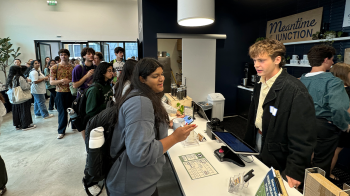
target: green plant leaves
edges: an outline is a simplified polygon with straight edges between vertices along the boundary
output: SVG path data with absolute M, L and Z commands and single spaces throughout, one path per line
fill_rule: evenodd
M 7 38 L 0 38 L 0 70 L 4 72 L 5 76 L 6 80 L 7 79 L 6 72 L 5 73 L 6 68 L 12 64 L 14 60 L 15 59 L 20 55 L 22 54 L 20 52 L 19 54 L 20 48 L 21 47 L 17 47 L 17 49 L 13 49 L 12 46 L 14 45 L 10 43 L 10 39 L 11 40 L 8 36 Z M 9 63 L 9 60 L 11 56 L 13 59 L 12 63 Z

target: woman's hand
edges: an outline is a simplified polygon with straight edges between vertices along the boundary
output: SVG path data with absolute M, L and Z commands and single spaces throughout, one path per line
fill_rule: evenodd
M 192 125 L 186 125 L 182 127 L 180 127 L 175 130 L 174 130 L 173 134 L 172 134 L 177 142 L 179 142 L 183 141 L 187 138 L 191 131 L 195 129 L 197 126 L 194 124 L 190 124 Z
M 175 119 L 172 119 L 169 123 L 169 127 L 172 128 L 173 128 L 173 120 Z
M 181 112 L 177 110 L 176 117 L 179 118 L 184 118 L 186 116 L 183 114 L 181 114 Z

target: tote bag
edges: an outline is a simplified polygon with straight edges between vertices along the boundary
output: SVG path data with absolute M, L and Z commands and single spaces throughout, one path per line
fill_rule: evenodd
M 15 104 L 23 103 L 24 102 L 32 98 L 32 96 L 30 90 L 23 91 L 19 84 L 19 81 L 14 78 L 13 85 L 13 87 L 16 86 L 15 88 L 12 88 L 7 91 L 7 95 L 8 93 L 10 103 Z
M 16 103 L 23 102 L 24 102 L 32 98 L 32 96 L 30 90 L 23 91 L 21 87 L 19 86 L 13 89 L 13 93 L 15 98 Z

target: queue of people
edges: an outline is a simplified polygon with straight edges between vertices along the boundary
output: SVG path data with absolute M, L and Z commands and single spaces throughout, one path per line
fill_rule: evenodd
M 103 61 L 102 54 L 87 47 L 81 51 L 82 63 L 75 65 L 69 61 L 70 53 L 67 49 L 61 49 L 58 54 L 60 59 L 45 59 L 44 74 L 40 73 L 38 60 L 31 60 L 29 68 L 24 72 L 20 66 L 10 67 L 9 79 L 6 84 L 9 89 L 20 86 L 24 92 L 30 90 L 34 97 L 34 112 L 36 117 L 49 118 L 54 115 L 48 113 L 56 108 L 58 112 L 58 139 L 64 138 L 68 120 L 67 110 L 71 105 L 74 99 L 84 92 L 87 97 L 84 124 L 108 107 L 114 107 L 116 118 L 111 119 L 115 125 L 110 151 L 112 156 L 118 156 L 118 161 L 114 162 L 106 178 L 106 186 L 109 195 L 158 195 L 157 183 L 162 175 L 162 169 L 165 162 L 164 153 L 174 145 L 186 139 L 190 132 L 195 129 L 197 125 L 188 125 L 178 128 L 168 137 L 168 128 L 173 125 L 167 114 L 176 111 L 162 102 L 164 77 L 163 66 L 156 59 L 146 58 L 139 61 L 131 59 L 123 61 L 125 49 L 119 47 L 115 49 L 116 58 L 109 63 Z M 281 171 L 283 177 L 291 187 L 298 187 L 303 183 L 305 169 L 314 166 L 325 170 L 329 180 L 336 182 L 341 180 L 331 172 L 342 149 L 348 147 L 350 116 L 350 65 L 343 63 L 333 65 L 334 47 L 326 45 L 315 45 L 308 53 L 308 58 L 312 68 L 310 73 L 305 73 L 298 79 L 284 71 L 286 47 L 278 40 L 266 39 L 253 44 L 248 50 L 260 80 L 255 84 L 253 97 L 249 112 L 248 123 L 244 141 L 260 152 L 259 159 L 268 166 Z M 36 127 L 32 122 L 30 112 L 31 100 L 13 105 L 13 124 L 17 129 L 28 130 Z M 97 195 L 101 190 L 96 180 L 85 170 L 83 181 L 91 195 Z M 46 89 L 51 92 L 49 110 L 46 109 L 44 96 Z M 127 99 L 127 95 L 136 92 L 140 95 Z M 85 141 L 85 130 L 79 130 Z M 20 65 L 20 59 L 14 65 Z

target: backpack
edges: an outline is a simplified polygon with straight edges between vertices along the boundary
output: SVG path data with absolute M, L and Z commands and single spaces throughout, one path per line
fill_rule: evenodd
M 125 150 L 125 145 L 115 157 L 111 157 L 110 152 L 111 144 L 113 136 L 114 129 L 116 124 L 111 121 L 111 119 L 115 119 L 117 114 L 116 103 L 112 107 L 108 107 L 104 110 L 89 120 L 86 127 L 85 132 L 85 142 L 87 154 L 87 159 L 85 168 L 87 168 L 88 174 L 91 176 L 93 176 L 95 181 L 98 182 L 106 179 L 109 172 L 114 163 Z M 99 148 L 93 149 L 89 149 L 90 132 L 97 127 L 104 127 L 104 135 L 105 141 L 103 145 Z M 129 99 L 136 96 L 144 96 L 143 93 L 137 92 L 130 92 L 122 104 Z M 83 182 L 86 192 L 89 196 L 93 194 L 89 193 L 87 185 L 83 177 Z M 105 182 L 101 188 L 101 192 L 102 192 Z
M 97 83 L 93 83 L 93 84 L 83 91 L 84 92 L 79 93 L 79 95 L 72 103 L 71 108 L 68 108 L 67 110 L 70 116 L 70 121 L 68 121 L 74 124 L 74 126 L 79 130 L 77 131 L 81 131 L 85 130 L 86 124 L 86 118 L 85 120 L 86 114 L 86 107 L 87 97 L 86 95 L 89 89 L 92 87 L 96 85 L 97 86 L 99 91 L 102 91 L 102 87 L 101 85 Z

